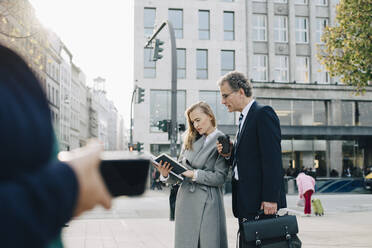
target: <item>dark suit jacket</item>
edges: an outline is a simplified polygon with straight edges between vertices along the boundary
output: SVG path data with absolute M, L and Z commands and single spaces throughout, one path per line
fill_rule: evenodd
M 278 204 L 278 209 L 286 207 L 286 201 L 284 189 L 284 177 L 282 166 L 281 143 L 281 133 L 279 120 L 273 109 L 269 106 L 262 106 L 254 101 L 243 124 L 241 133 L 234 147 L 233 155 L 230 160 L 231 165 L 236 158 L 239 181 L 232 179 L 233 201 L 233 212 L 235 217 L 240 218 L 252 216 L 259 210 L 262 201 L 275 202 Z
M 38 81 L 20 57 L 0 45 L 0 177 L 0 246 L 3 248 L 43 247 L 57 236 L 62 227 L 72 216 L 76 201 L 78 188 L 78 184 L 74 173 L 69 166 L 52 159 L 54 140 L 49 107 L 41 87 Z

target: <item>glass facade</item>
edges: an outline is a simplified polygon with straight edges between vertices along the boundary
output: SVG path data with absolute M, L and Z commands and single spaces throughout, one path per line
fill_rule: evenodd
M 210 105 L 215 115 L 217 122 L 217 124 L 226 125 L 234 125 L 235 123 L 235 117 L 234 113 L 230 113 L 225 106 L 221 104 L 221 99 L 220 92 L 218 91 L 200 91 L 199 93 L 199 97 L 200 101 L 204 101 Z
M 326 118 L 326 107 L 327 101 L 303 100 L 279 99 L 256 98 L 260 104 L 272 106 L 279 118 L 281 125 L 307 125 L 312 126 L 323 125 L 327 125 Z
M 150 93 L 150 132 L 161 132 L 157 126 L 158 121 L 166 120 L 170 120 L 171 116 L 171 90 L 151 90 Z M 186 108 L 186 92 L 181 90 L 177 92 L 177 120 L 178 124 L 186 124 L 186 120 L 184 115 Z

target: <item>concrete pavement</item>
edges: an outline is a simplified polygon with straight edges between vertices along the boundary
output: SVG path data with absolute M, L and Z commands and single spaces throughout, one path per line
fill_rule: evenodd
M 110 211 L 106 211 L 99 207 L 70 222 L 68 227 L 63 230 L 63 239 L 66 248 L 150 248 L 172 248 L 174 239 L 174 222 L 169 221 L 168 191 L 147 191 L 144 196 L 132 198 L 128 197 L 122 197 L 115 199 L 113 207 Z M 372 194 L 318 195 L 313 196 L 321 199 L 326 213 L 324 217 L 303 217 L 301 209 L 295 206 L 297 195 L 287 195 L 288 207 L 291 213 L 297 214 L 300 232 L 299 236 L 305 248 L 326 247 L 372 247 Z M 225 195 L 229 247 L 235 247 L 237 227 L 236 221 L 231 212 L 231 195 Z

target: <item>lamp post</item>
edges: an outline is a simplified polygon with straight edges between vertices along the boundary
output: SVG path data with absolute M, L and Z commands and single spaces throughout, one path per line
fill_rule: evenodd
M 175 35 L 174 31 L 173 26 L 170 21 L 164 21 L 154 33 L 150 39 L 149 39 L 145 45 L 145 48 L 148 48 L 161 30 L 167 25 L 169 33 L 170 40 L 171 54 L 171 114 L 170 147 L 171 156 L 176 158 L 177 154 L 177 134 L 178 130 L 177 121 L 177 59 L 176 46 Z M 156 58 L 159 59 L 161 58 Z

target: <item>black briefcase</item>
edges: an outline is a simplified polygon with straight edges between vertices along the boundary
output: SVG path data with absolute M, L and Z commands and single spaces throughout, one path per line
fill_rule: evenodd
M 281 216 L 275 215 L 274 217 L 262 219 L 262 212 L 256 216 L 255 220 L 247 221 L 243 221 L 241 224 L 243 230 L 240 230 L 240 235 L 242 235 L 242 243 L 240 247 L 248 248 L 252 247 L 271 248 L 300 248 L 302 244 L 300 240 L 297 235 L 298 231 L 298 226 L 296 216 L 288 215 Z

